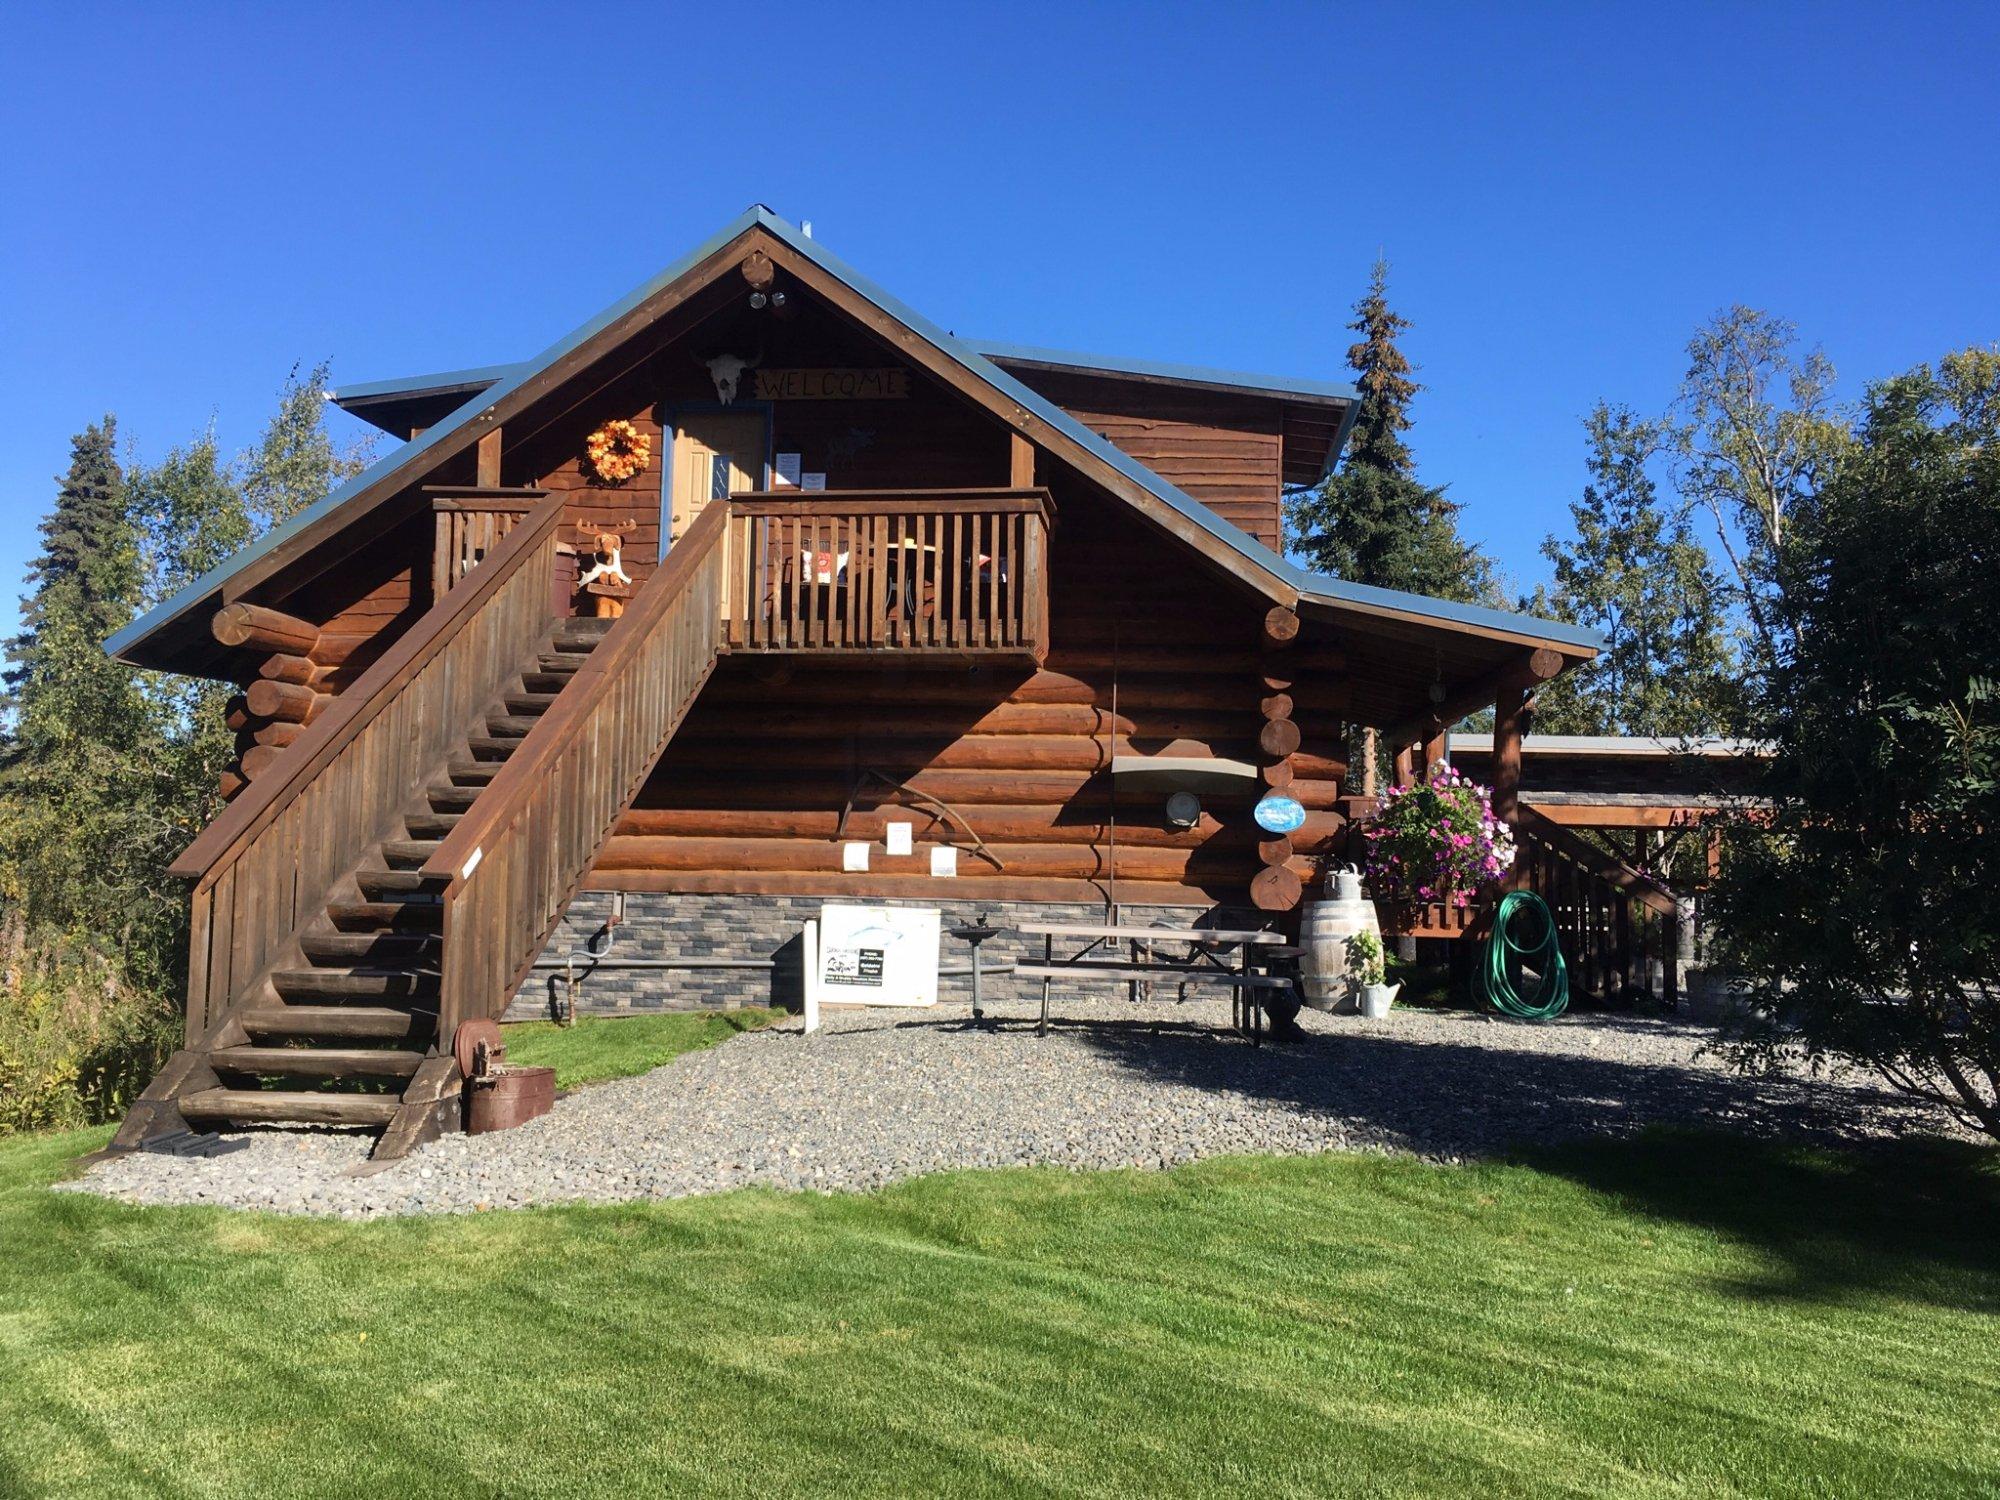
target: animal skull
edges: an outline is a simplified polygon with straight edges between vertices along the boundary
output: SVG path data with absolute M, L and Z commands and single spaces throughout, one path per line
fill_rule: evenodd
M 725 405 L 732 404 L 738 392 L 741 375 L 754 362 L 742 356 L 724 353 L 710 358 L 706 364 L 716 389 L 718 400 Z

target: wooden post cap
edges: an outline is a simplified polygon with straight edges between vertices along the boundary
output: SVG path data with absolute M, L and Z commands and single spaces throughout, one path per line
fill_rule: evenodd
M 1253 905 L 1259 910 L 1272 912 L 1289 911 L 1297 905 L 1303 894 L 1302 882 L 1297 874 L 1286 865 L 1271 865 L 1263 868 L 1251 882 L 1250 893 Z
M 1265 754 L 1280 759 L 1291 755 L 1299 749 L 1301 742 L 1301 734 L 1295 722 L 1288 719 L 1273 719 L 1264 724 L 1259 735 L 1259 745 Z

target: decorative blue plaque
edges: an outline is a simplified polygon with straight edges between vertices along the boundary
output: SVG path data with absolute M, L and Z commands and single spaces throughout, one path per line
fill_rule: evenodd
M 1271 792 L 1264 796 L 1255 807 L 1254 818 L 1260 828 L 1272 834 L 1287 834 L 1299 828 L 1305 820 L 1305 810 L 1297 800 L 1277 792 Z

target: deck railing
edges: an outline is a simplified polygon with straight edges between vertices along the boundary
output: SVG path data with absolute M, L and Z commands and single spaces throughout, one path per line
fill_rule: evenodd
M 531 966 L 622 812 L 654 765 L 714 666 L 722 643 L 727 505 L 711 505 L 679 541 L 489 785 L 422 867 L 424 876 L 449 882 L 444 892 L 440 1036 L 451 1037 L 462 1020 L 499 1014 Z
M 1511 884 L 1540 894 L 1553 913 L 1574 986 L 1607 1000 L 1654 993 L 1656 978 L 1660 997 L 1670 1005 L 1678 1000 L 1679 907 L 1671 891 L 1566 828 L 1524 805 L 1518 811 L 1516 827 L 1517 856 Z
M 321 910 L 334 886 L 388 830 L 426 778 L 553 627 L 556 614 L 550 590 L 563 497 L 543 499 L 492 551 L 466 584 L 445 595 L 292 742 L 267 774 L 252 782 L 174 863 L 170 873 L 194 880 L 186 1031 L 192 1043 L 231 1006 L 253 997 L 254 988 L 295 943 L 300 923 Z
M 542 497 L 543 492 L 503 491 L 489 489 L 433 487 L 430 491 L 435 522 L 432 586 L 432 600 L 441 599 L 493 551 Z
M 1018 653 L 1039 658 L 1047 649 L 1047 539 L 1052 505 L 1043 489 L 759 493 L 730 499 L 727 647 L 732 651 L 842 653 Z
M 1528 806 L 1520 806 L 1515 819 L 1517 859 L 1506 882 L 1485 889 L 1466 907 L 1447 900 L 1380 909 L 1385 935 L 1475 941 L 1483 937 L 1499 894 L 1508 888 L 1534 891 L 1550 906 L 1574 989 L 1601 999 L 1618 1000 L 1644 993 L 1675 1003 L 1679 991 L 1680 910 L 1672 891 Z M 1349 798 L 1341 804 L 1350 821 L 1350 850 L 1360 852 L 1360 834 L 1377 810 L 1375 798 Z

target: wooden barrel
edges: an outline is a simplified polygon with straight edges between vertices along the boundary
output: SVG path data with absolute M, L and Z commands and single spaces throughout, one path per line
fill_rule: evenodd
M 1348 940 L 1364 930 L 1380 936 L 1380 925 L 1373 903 L 1365 899 L 1347 900 L 1325 899 L 1303 905 L 1300 942 L 1305 951 L 1300 962 L 1306 1005 L 1329 1011 L 1348 1005 L 1354 999 L 1355 987 L 1348 978 Z

